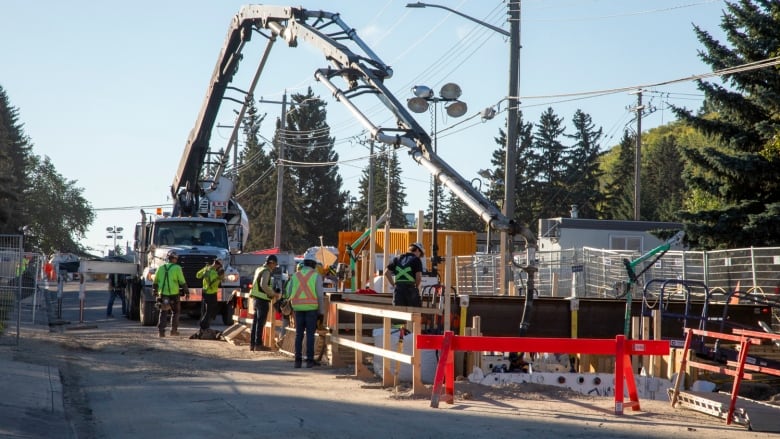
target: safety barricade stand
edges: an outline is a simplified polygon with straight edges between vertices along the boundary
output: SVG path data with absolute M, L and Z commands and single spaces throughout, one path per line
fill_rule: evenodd
M 626 340 L 624 335 L 619 335 L 614 339 L 588 339 L 509 337 L 455 336 L 451 330 L 441 335 L 417 335 L 417 349 L 435 349 L 441 351 L 433 383 L 431 406 L 437 409 L 444 384 L 445 402 L 452 404 L 454 400 L 454 351 L 536 352 L 575 353 L 597 355 L 615 355 L 615 415 L 622 415 L 624 406 L 630 406 L 634 412 L 640 410 L 638 395 L 630 355 L 669 355 L 670 341 L 662 340 Z M 624 404 L 624 380 L 630 401 Z
M 771 375 L 780 376 L 780 370 L 763 366 L 759 364 L 749 364 L 756 359 L 748 361 L 750 345 L 761 345 L 762 339 L 769 340 L 780 340 L 780 334 L 772 334 L 740 329 L 734 329 L 732 334 L 689 328 L 685 328 L 686 335 L 680 371 L 675 381 L 674 386 L 669 392 L 672 406 L 682 405 L 709 414 L 725 418 L 727 426 L 733 422 L 746 425 L 750 423 L 741 412 L 738 416 L 735 410 L 739 395 L 740 386 L 743 379 L 753 380 L 753 375 L 749 371 Z M 726 375 L 734 377 L 727 413 L 724 415 L 719 408 L 719 404 L 688 392 L 681 391 L 684 373 L 687 367 L 692 367 Z M 736 361 L 727 361 L 725 366 L 709 364 L 696 361 L 687 360 L 693 337 L 698 335 L 702 337 L 733 341 L 739 344 L 739 352 Z

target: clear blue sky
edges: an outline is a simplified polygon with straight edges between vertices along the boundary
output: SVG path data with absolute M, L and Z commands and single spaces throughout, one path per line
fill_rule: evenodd
M 104 1 L 5 0 L 0 15 L 0 52 L 5 60 L 0 65 L 0 81 L 34 146 L 34 154 L 48 156 L 65 179 L 75 180 L 98 214 L 84 244 L 101 253 L 113 244 L 105 231 L 108 226 L 125 227 L 124 242 L 129 240 L 141 206 L 170 203 L 168 193 L 186 141 L 206 93 L 206 88 L 231 20 L 245 2 L 228 0 Z M 701 47 L 691 30 L 694 22 L 719 38 L 723 0 L 522 0 L 520 104 L 526 120 L 536 122 L 540 113 L 550 106 L 571 125 L 570 120 L 577 108 L 591 115 L 596 126 L 605 130 L 605 148 L 614 145 L 631 122 L 636 96 L 623 91 L 596 97 L 564 97 L 560 95 L 660 83 L 710 71 L 696 56 Z M 396 73 L 386 83 L 402 102 L 411 96 L 410 87 L 421 83 L 438 90 L 446 81 L 460 84 L 470 116 L 505 99 L 508 88 L 508 41 L 501 35 L 441 9 L 405 9 L 406 0 L 297 1 L 291 5 L 337 12 Z M 357 141 L 363 129 L 313 76 L 314 69 L 328 66 L 318 49 L 303 43 L 293 49 L 277 42 L 255 95 L 275 101 L 285 92 L 304 92 L 308 86 L 328 102 L 329 122 L 342 161 L 367 157 L 367 149 Z M 475 178 L 479 169 L 488 168 L 498 130 L 504 125 L 506 113 L 483 123 L 476 117 L 447 129 L 464 119 L 448 118 L 440 108 L 438 154 L 467 179 Z M 667 102 L 698 109 L 702 97 L 690 81 L 659 87 L 648 87 L 644 101 L 658 109 L 643 120 L 643 130 L 671 121 Z M 401 155 L 410 213 L 427 208 L 429 174 L 405 154 Z M 457 0 L 437 2 L 508 30 L 505 2 L 498 0 Z M 234 85 L 246 90 L 264 47 L 264 39 L 256 36 L 248 49 Z M 346 188 L 356 195 L 359 176 L 368 159 L 342 163 L 340 169 Z M 360 106 L 378 126 L 394 126 L 375 100 L 360 99 Z M 279 105 L 267 104 L 260 108 L 269 115 L 261 133 L 271 139 Z M 216 129 L 210 145 L 218 149 L 227 143 L 229 129 Z M 232 104 L 226 103 L 217 123 L 230 125 Z M 432 113 L 416 115 L 421 126 L 433 130 Z

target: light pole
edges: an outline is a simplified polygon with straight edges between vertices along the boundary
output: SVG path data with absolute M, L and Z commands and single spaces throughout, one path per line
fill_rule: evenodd
M 410 110 L 416 113 L 421 113 L 429 110 L 429 102 L 434 103 L 433 150 L 434 154 L 437 154 L 437 121 L 438 105 L 441 101 L 449 103 L 445 108 L 449 116 L 454 117 L 461 117 L 467 112 L 467 104 L 457 99 L 461 96 L 461 89 L 456 83 L 446 83 L 441 89 L 438 97 L 434 95 L 433 90 L 426 86 L 415 86 L 411 89 L 415 97 L 408 99 L 407 104 Z M 432 246 L 431 271 L 435 276 L 437 273 L 437 266 L 439 262 L 437 232 L 438 192 L 438 183 L 437 176 L 434 176 L 433 187 L 432 218 Z
M 519 104 L 519 61 L 520 39 L 520 12 L 521 0 L 511 0 L 507 2 L 510 25 L 509 32 L 445 6 L 420 2 L 406 4 L 407 8 L 424 8 L 428 7 L 443 9 L 490 29 L 510 39 L 509 50 L 509 70 L 508 93 L 507 99 L 509 104 L 507 119 L 507 140 L 505 156 L 505 189 L 502 212 L 507 218 L 512 219 L 515 214 L 515 190 L 516 170 L 515 165 L 518 140 Z M 500 248 L 502 268 L 501 272 L 500 289 L 501 294 L 506 294 L 509 290 L 510 275 L 509 277 L 510 261 L 509 253 L 513 249 L 508 249 L 508 237 L 506 231 L 502 231 Z
M 111 251 L 110 251 L 108 256 L 112 256 L 116 249 L 116 245 L 117 239 L 123 239 L 123 236 L 119 235 L 123 231 L 123 227 L 111 226 L 106 229 L 109 234 L 106 238 L 113 239 L 113 246 Z

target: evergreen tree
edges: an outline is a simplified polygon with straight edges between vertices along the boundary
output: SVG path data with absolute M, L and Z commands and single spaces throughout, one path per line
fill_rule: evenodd
M 377 145 L 375 148 L 373 164 L 373 214 L 378 218 L 386 211 L 387 201 L 387 170 L 390 165 L 390 226 L 396 228 L 406 228 L 411 226 L 407 223 L 403 208 L 407 205 L 405 189 L 401 176 L 400 164 L 396 150 L 387 145 Z M 353 217 L 352 228 L 356 230 L 367 228 L 368 222 L 368 176 L 372 169 L 368 167 L 363 170 L 359 183 L 359 191 L 360 197 L 352 212 Z
M 83 189 L 76 186 L 77 181 L 69 181 L 58 173 L 48 157 L 41 159 L 33 154 L 31 141 L 23 133 L 17 110 L 11 106 L 4 89 L 0 86 L 0 234 L 18 234 L 21 227 L 28 226 L 25 241 L 25 250 L 37 249 L 48 254 L 58 250 L 82 254 L 86 251 L 78 242 L 84 236 L 88 227 L 94 220 L 94 214 L 90 205 L 83 197 Z
M 676 221 L 676 214 L 681 209 L 685 191 L 685 185 L 682 178 L 683 164 L 680 152 L 680 146 L 675 135 L 669 134 L 662 137 L 652 144 L 645 142 L 648 147 L 644 148 L 642 172 L 641 197 L 641 214 L 644 218 L 661 221 Z
M 603 198 L 599 190 L 599 181 L 601 174 L 599 167 L 599 160 L 600 140 L 603 133 L 602 129 L 595 130 L 591 117 L 580 110 L 577 110 L 572 120 L 576 133 L 567 136 L 576 142 L 565 155 L 566 168 L 564 177 L 565 185 L 568 189 L 568 204 L 576 204 L 579 212 L 579 216 L 583 218 L 597 218 L 596 210 Z
M 531 207 L 530 196 L 532 192 L 531 175 L 529 166 L 531 162 L 533 138 L 532 133 L 534 124 L 523 122 L 522 113 L 518 119 L 518 149 L 515 164 L 515 188 L 514 199 L 515 211 L 509 213 L 509 217 L 522 224 L 531 225 L 536 223 L 536 219 Z M 483 181 L 487 186 L 486 194 L 488 199 L 500 207 L 503 205 L 504 195 L 504 185 L 506 154 L 506 132 L 500 128 L 499 136 L 493 139 L 500 147 L 493 152 L 491 160 L 492 169 L 487 170 L 488 172 Z
M 780 178 L 777 171 L 780 167 L 778 142 L 780 130 L 780 73 L 774 66 L 750 71 L 733 73 L 722 76 L 727 86 L 699 80 L 698 86 L 705 94 L 706 108 L 715 112 L 697 115 L 683 108 L 674 108 L 676 115 L 710 138 L 711 145 L 700 148 L 683 148 L 681 152 L 686 163 L 685 181 L 699 196 L 707 196 L 711 202 L 707 207 L 689 207 L 679 215 L 686 224 L 686 239 L 694 246 L 702 249 L 756 246 L 775 246 L 780 244 Z M 693 27 L 698 39 L 705 46 L 699 57 L 715 70 L 744 65 L 776 57 L 780 38 L 780 2 L 767 0 L 741 0 L 737 2 L 727 2 L 721 25 L 731 46 L 724 45 L 698 26 Z
M 604 214 L 602 219 L 623 220 L 633 219 L 634 170 L 635 158 L 635 136 L 624 130 L 623 136 L 618 146 L 618 157 L 616 163 L 610 168 L 604 168 L 605 175 L 603 208 L 598 209 Z
M 264 151 L 265 142 L 261 142 L 258 133 L 266 115 L 260 115 L 254 102 L 251 98 L 242 125 L 244 140 L 244 145 L 239 155 L 236 179 L 235 197 L 245 210 L 249 221 L 249 234 L 244 251 L 250 251 L 272 247 L 274 238 L 275 228 L 277 181 L 270 155 L 272 153 Z
M 289 170 L 296 184 L 284 190 L 294 192 L 302 216 L 294 219 L 300 224 L 284 223 L 291 229 L 300 225 L 300 234 L 291 230 L 285 233 L 291 250 L 301 253 L 311 246 L 320 245 L 320 236 L 326 245 L 335 245 L 338 241 L 338 232 L 346 226 L 348 193 L 341 190 L 343 182 L 338 172 L 338 155 L 334 150 L 334 141 L 330 136 L 330 129 L 326 122 L 325 103 L 313 95 L 310 88 L 306 94 L 296 94 L 291 96 L 296 108 L 287 114 L 286 127 L 279 135 L 279 140 L 285 143 L 285 150 L 289 151 Z M 286 214 L 284 218 L 293 219 Z
M 533 204 L 536 218 L 548 218 L 565 216 L 569 210 L 564 201 L 568 199 L 568 190 L 565 179 L 566 166 L 565 157 L 568 148 L 559 140 L 565 131 L 562 118 L 556 115 L 550 106 L 541 116 L 533 137 L 533 151 L 529 158 L 530 162 L 529 166 L 534 198 Z
M 27 177 L 31 169 L 32 152 L 29 140 L 23 133 L 22 125 L 19 121 L 18 110 L 11 106 L 4 88 L 0 87 L 0 233 L 11 234 L 17 234 L 19 228 L 31 222 L 30 213 L 26 208 Z
M 445 220 L 441 225 L 441 229 L 482 232 L 486 230 L 486 224 L 477 214 L 455 195 L 450 192 L 447 198 L 447 210 L 444 216 Z

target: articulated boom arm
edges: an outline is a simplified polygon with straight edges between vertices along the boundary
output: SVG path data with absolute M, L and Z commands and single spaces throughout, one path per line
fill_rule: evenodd
M 212 76 L 207 95 L 194 128 L 189 137 L 172 189 L 175 200 L 178 191 L 183 188 L 190 192 L 198 191 L 198 180 L 208 149 L 209 140 L 219 106 L 241 60 L 241 51 L 255 30 L 269 39 L 268 48 L 278 37 L 294 48 L 301 40 L 320 48 L 330 66 L 315 71 L 315 78 L 326 86 L 335 98 L 344 105 L 371 135 L 373 139 L 397 147 L 405 146 L 414 160 L 428 169 L 431 174 L 466 204 L 493 228 L 515 235 L 520 234 L 530 247 L 535 247 L 536 238 L 530 230 L 505 216 L 465 179 L 433 152 L 430 137 L 384 84 L 384 80 L 392 76 L 392 69 L 383 62 L 336 13 L 306 10 L 301 8 L 258 5 L 247 5 L 233 19 Z M 363 94 L 374 94 L 397 119 L 397 127 L 389 128 L 377 127 L 350 99 Z M 346 91 L 339 88 L 332 80 L 340 76 L 346 83 Z M 257 81 L 265 61 L 265 55 L 252 85 Z M 362 54 L 351 51 L 354 45 Z

